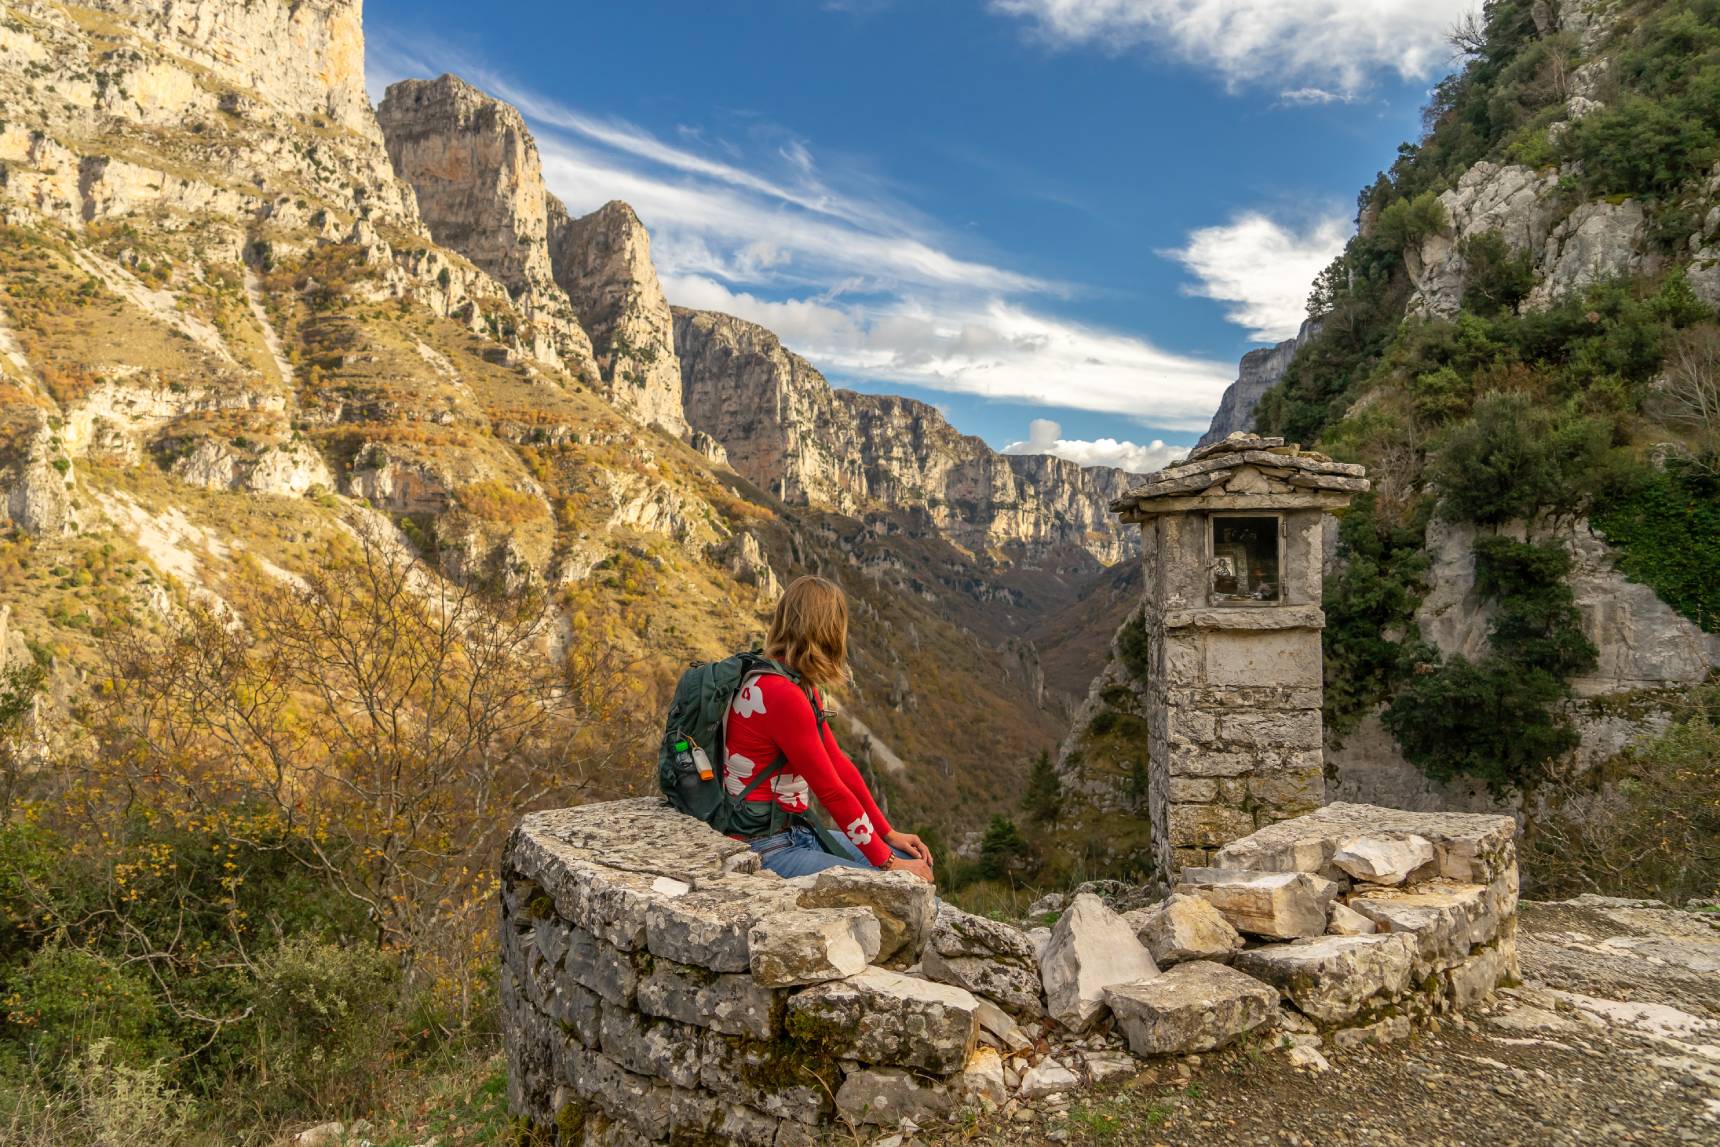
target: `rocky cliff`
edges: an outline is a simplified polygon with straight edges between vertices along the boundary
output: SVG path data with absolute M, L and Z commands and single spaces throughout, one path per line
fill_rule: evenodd
M 833 389 L 815 368 L 762 327 L 727 315 L 677 309 L 674 325 L 688 421 L 720 442 L 737 471 L 789 503 L 825 508 L 852 515 L 879 508 L 907 509 L 924 515 L 936 529 L 969 550 L 982 553 L 1074 547 L 1107 566 L 1134 552 L 1135 543 L 1108 514 L 1109 499 L 1130 480 L 1118 470 L 1088 469 L 1051 456 L 1003 456 L 980 440 L 957 432 L 935 408 L 913 400 Z
M 1271 347 L 1254 350 L 1245 355 L 1240 362 L 1238 379 L 1226 389 L 1208 430 L 1197 443 L 1197 448 L 1222 440 L 1232 432 L 1252 430 L 1255 409 L 1263 395 L 1282 380 L 1297 352 L 1317 330 L 1317 326 L 1305 321 L 1297 336 Z
M 421 215 L 437 243 L 457 251 L 505 285 L 530 325 L 533 355 L 551 366 L 567 365 L 573 374 L 591 371 L 592 346 L 567 295 L 556 283 L 549 250 L 550 205 L 535 144 L 519 112 L 450 74 L 433 81 L 406 80 L 392 85 L 376 111 L 395 173 L 414 190 Z
M 613 402 L 678 435 L 688 430 L 683 411 L 681 372 L 676 357 L 673 319 L 652 263 L 649 235 L 631 206 L 615 200 L 587 216 L 572 220 L 562 205 L 551 197 L 551 252 L 556 280 L 569 295 L 595 345 L 603 377 Z

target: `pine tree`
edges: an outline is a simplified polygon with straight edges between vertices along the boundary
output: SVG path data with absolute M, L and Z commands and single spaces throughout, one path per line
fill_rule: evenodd
M 1036 825 L 1048 826 L 1056 823 L 1062 813 L 1063 799 L 1061 784 L 1048 749 L 1042 749 L 1032 768 L 1025 793 L 1022 800 L 1022 806 L 1029 820 Z
M 979 866 L 982 875 L 990 880 L 1011 877 L 1027 869 L 1031 863 L 1030 848 L 1014 821 L 997 814 L 989 824 L 981 843 Z

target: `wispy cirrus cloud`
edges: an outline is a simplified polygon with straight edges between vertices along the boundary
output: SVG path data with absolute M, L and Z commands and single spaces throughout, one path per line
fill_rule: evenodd
M 1057 46 L 1097 46 L 1114 52 L 1150 46 L 1216 72 L 1234 87 L 1276 87 L 1286 94 L 1317 89 L 1341 95 L 1360 93 L 1382 72 L 1413 80 L 1428 79 L 1452 59 L 1446 33 L 1466 14 L 1480 9 L 1479 0 L 990 0 L 992 11 L 1027 21 L 1038 36 Z
M 1227 364 L 1172 353 L 1138 336 L 1063 320 L 1054 313 L 1076 288 L 1007 266 L 926 220 L 863 170 L 829 169 L 807 141 L 781 133 L 720 140 L 708 125 L 690 125 L 672 141 L 625 121 L 596 115 L 510 83 L 453 48 L 424 41 L 405 42 L 375 37 L 369 63 L 373 98 L 395 79 L 452 71 L 521 109 L 536 136 L 548 185 L 578 214 L 622 198 L 646 221 L 666 295 L 677 305 L 725 311 L 767 326 L 818 366 L 837 375 L 981 396 L 1117 413 L 1169 429 L 1202 430 L 1234 370 Z
M 1239 214 L 1228 223 L 1195 230 L 1182 248 L 1162 253 L 1182 264 L 1197 281 L 1185 288 L 1187 293 L 1227 303 L 1226 319 L 1247 329 L 1251 338 L 1274 343 L 1294 336 L 1306 316 L 1307 301 L 1314 280 L 1343 248 L 1354 228 L 1346 217 L 1334 214 L 1299 228 L 1288 226 L 1260 212 Z

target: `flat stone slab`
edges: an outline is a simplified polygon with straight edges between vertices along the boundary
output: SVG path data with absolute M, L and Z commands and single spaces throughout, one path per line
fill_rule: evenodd
M 1309 1017 L 1327 1023 L 1340 1023 L 1353 1017 L 1372 1001 L 1395 999 L 1409 986 L 1413 960 L 1413 941 L 1401 935 L 1329 936 L 1286 944 L 1277 944 L 1239 953 L 1234 962 L 1235 969 L 1275 987 L 1283 996 Z
M 1418 975 L 1449 967 L 1463 958 L 1474 945 L 1489 942 L 1498 932 L 1499 919 L 1489 908 L 1489 890 L 1484 886 L 1441 881 L 1402 889 L 1378 889 L 1352 895 L 1348 903 L 1350 909 L 1374 923 L 1378 932 L 1406 934 L 1414 938 Z
M 1273 1020 L 1278 1008 L 1279 990 L 1219 962 L 1197 961 L 1178 965 L 1156 977 L 1108 989 L 1105 997 L 1132 1052 L 1142 1057 L 1203 1052 L 1226 1046 L 1247 1033 Z
M 921 1068 L 941 1075 L 960 1071 L 973 1051 L 978 1035 L 977 1000 L 964 989 L 907 976 L 877 967 L 869 967 L 856 976 L 811 987 L 790 997 L 787 1023 L 791 1036 L 816 1043 L 829 1054 L 857 1059 L 870 1064 Z
M 1174 892 L 1206 900 L 1238 931 L 1270 938 L 1288 939 L 1318 936 L 1326 932 L 1329 906 L 1340 888 L 1337 884 L 1307 872 L 1266 872 L 1219 868 L 1186 868 Z
M 1214 866 L 1265 872 L 1306 872 L 1333 875 L 1332 859 L 1342 844 L 1358 837 L 1380 837 L 1394 834 L 1422 836 L 1432 844 L 1439 875 L 1457 881 L 1488 884 L 1515 865 L 1515 820 L 1510 816 L 1445 812 L 1419 813 L 1340 801 L 1294 819 L 1272 824 L 1221 848 L 1214 858 Z
M 928 978 L 957 986 L 996 1003 L 1017 1016 L 1032 1017 L 1044 1014 L 1039 958 L 1030 936 L 1015 927 L 961 911 L 948 904 L 940 904 L 921 961 L 921 969 Z
M 808 908 L 867 907 L 876 917 L 880 926 L 880 949 L 875 959 L 886 966 L 907 966 L 918 960 L 928 943 L 939 907 L 934 886 L 909 873 L 849 868 L 832 868 L 811 878 L 811 887 L 799 892 L 799 905 Z

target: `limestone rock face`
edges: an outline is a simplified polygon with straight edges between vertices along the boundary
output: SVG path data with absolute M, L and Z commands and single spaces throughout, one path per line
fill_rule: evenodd
M 1197 961 L 1176 966 L 1156 978 L 1110 988 L 1104 996 L 1133 1052 L 1140 1056 L 1198 1053 L 1226 1046 L 1250 1031 L 1268 1023 L 1278 1011 L 1278 991 L 1264 983 L 1216 962 Z
M 1559 177 L 1519 165 L 1501 165 L 1482 162 L 1465 171 L 1454 188 L 1439 196 L 1450 222 L 1450 231 L 1429 235 L 1406 253 L 1406 262 L 1417 291 L 1411 310 L 1437 317 L 1454 317 L 1461 303 L 1467 266 L 1461 251 L 1465 241 L 1484 232 L 1496 232 L 1514 250 L 1541 253 L 1559 216 L 1553 196 Z
M 731 316 L 678 309 L 674 313 L 675 349 L 681 368 L 685 414 L 690 426 L 720 441 L 734 470 L 787 502 L 854 514 L 872 506 L 905 509 L 924 515 L 933 529 L 979 553 L 1019 546 L 1036 553 L 1061 547 L 1082 549 L 1100 563 L 1111 564 L 1139 551 L 1137 532 L 1117 522 L 1104 508 L 1131 480 L 1119 471 L 1081 467 L 1056 457 L 997 455 L 981 440 L 958 433 L 934 407 L 907 399 L 834 390 L 810 363 L 785 348 L 771 331 Z
M 652 263 L 649 235 L 630 206 L 615 200 L 586 217 L 570 219 L 563 205 L 550 199 L 549 248 L 555 279 L 571 300 L 593 345 L 612 402 L 635 412 L 642 422 L 658 424 L 678 436 L 687 430 L 682 408 L 681 370 L 676 357 L 674 321 Z
M 1529 307 L 1543 307 L 1568 294 L 1605 279 L 1641 273 L 1653 268 L 1647 240 L 1647 217 L 1642 203 L 1629 199 L 1623 203 L 1597 202 L 1581 204 L 1548 237 L 1541 261 L 1545 276 L 1526 301 Z
M 1097 895 L 1080 894 L 1057 923 L 1040 966 L 1050 1015 L 1072 1031 L 1083 1031 L 1091 1025 L 1105 1008 L 1105 992 L 1112 987 L 1153 977 L 1159 972 L 1146 948 L 1140 943 L 1129 923 L 1110 910 Z
M 1184 894 L 1174 894 L 1160 905 L 1127 913 L 1124 917 L 1160 968 L 1188 961 L 1207 960 L 1226 963 L 1243 945 L 1242 937 L 1217 908 L 1203 898 Z
M 1209 428 L 1197 444 L 1197 448 L 1221 441 L 1231 433 L 1252 430 L 1254 410 L 1264 394 L 1282 380 L 1298 350 L 1319 331 L 1318 323 L 1305 322 L 1296 336 L 1271 347 L 1250 351 L 1241 359 L 1238 377 L 1224 392 Z
M 97 0 L 89 6 L 121 14 L 222 78 L 258 94 L 289 112 L 325 116 L 353 131 L 374 135 L 376 129 L 365 87 L 362 0 L 304 0 L 290 5 L 235 3 L 230 0 L 176 0 L 168 5 L 148 0 Z M 164 74 L 156 83 L 164 86 L 174 82 Z M 149 86 L 144 98 L 152 97 L 156 85 Z
M 528 351 L 543 361 L 581 373 L 592 364 L 590 341 L 564 291 L 556 284 L 549 249 L 549 202 L 536 145 L 517 110 L 450 74 L 433 81 L 407 80 L 392 85 L 376 112 L 394 169 L 415 191 L 420 211 L 437 242 L 462 254 L 506 286 L 533 326 Z

